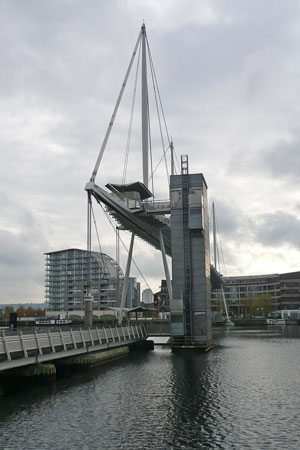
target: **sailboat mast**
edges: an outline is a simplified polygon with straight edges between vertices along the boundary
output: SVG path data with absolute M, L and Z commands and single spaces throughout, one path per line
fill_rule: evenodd
M 212 205 L 213 224 L 213 241 L 214 259 L 214 266 L 217 271 L 217 250 L 216 233 L 216 223 L 215 214 L 215 210 L 214 201 Z
M 148 98 L 147 75 L 146 48 L 146 31 L 145 24 L 143 24 L 141 29 L 142 49 L 142 77 L 141 84 L 142 112 L 142 144 L 143 166 L 143 182 L 146 187 L 148 187 L 148 136 L 149 128 L 148 105 Z

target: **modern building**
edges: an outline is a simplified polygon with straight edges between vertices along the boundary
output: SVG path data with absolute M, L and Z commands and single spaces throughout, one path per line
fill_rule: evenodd
M 223 277 L 224 287 L 224 291 L 227 305 L 230 313 L 235 316 L 242 316 L 245 314 L 243 302 L 246 298 L 250 298 L 254 299 L 263 294 L 269 294 L 273 301 L 274 311 L 279 310 L 293 310 L 300 309 L 300 272 L 294 272 L 279 274 L 245 276 Z M 212 310 L 217 311 L 222 305 L 222 294 L 220 289 L 213 289 L 212 294 Z
M 153 302 L 153 293 L 151 289 L 149 288 L 145 289 L 144 289 L 142 293 L 142 302 L 145 304 L 152 304 Z
M 172 265 L 173 292 L 170 306 L 171 314 L 171 333 L 173 340 L 173 347 L 187 347 L 207 351 L 212 347 L 211 302 L 211 289 L 209 243 L 209 233 L 207 203 L 207 185 L 202 173 L 188 174 L 188 160 L 187 156 L 181 156 L 181 175 L 170 175 L 171 223 Z
M 89 283 L 89 266 L 90 268 L 90 290 L 94 300 L 93 309 L 98 310 L 104 309 L 108 307 L 115 307 L 119 306 L 120 301 L 124 275 L 119 265 L 110 257 L 104 253 L 96 252 L 91 252 L 91 259 L 89 260 L 88 252 L 80 249 L 66 249 L 45 254 L 46 261 L 45 262 L 46 275 L 45 284 L 45 297 L 48 312 L 64 311 L 67 312 L 82 311 L 84 308 L 84 300 Z
M 170 318 L 170 300 L 166 280 L 161 280 L 161 282 L 160 291 L 156 292 L 154 295 L 154 306 L 157 310 L 159 315 L 159 318 L 164 319 Z
M 131 309 L 137 307 L 138 304 L 140 300 L 140 293 L 139 291 L 140 285 L 137 281 L 135 277 L 129 277 L 128 284 L 126 300 L 126 303 L 125 307 Z

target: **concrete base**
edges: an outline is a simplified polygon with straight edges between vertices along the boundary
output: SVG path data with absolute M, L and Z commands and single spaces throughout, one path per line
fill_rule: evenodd
M 30 378 L 33 377 L 37 377 L 45 379 L 50 379 L 55 378 L 56 374 L 56 368 L 54 364 L 32 364 L 34 365 L 30 365 L 23 367 L 11 370 L 11 375 L 13 376 Z
M 195 345 L 177 345 L 171 344 L 171 349 L 173 353 L 177 352 L 190 351 L 202 352 L 206 352 L 210 351 L 213 347 L 213 340 L 207 340 L 209 341 L 204 341 Z
M 129 349 L 130 347 L 130 351 L 135 350 L 154 350 L 154 341 L 152 340 L 143 340 L 145 341 L 141 341 L 131 344 L 130 343 Z
M 129 351 L 128 346 L 118 347 L 113 349 L 105 350 L 100 352 L 94 353 L 85 354 L 77 356 L 61 359 L 56 361 L 57 365 L 62 367 L 81 366 L 89 367 L 104 363 L 113 359 L 124 357 L 128 355 Z

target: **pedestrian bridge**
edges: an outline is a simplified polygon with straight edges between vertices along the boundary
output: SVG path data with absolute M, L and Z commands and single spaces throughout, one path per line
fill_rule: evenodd
M 0 335 L 0 372 L 10 369 L 26 366 L 33 364 L 46 362 L 68 357 L 92 353 L 123 346 L 141 341 L 145 341 L 147 337 L 147 332 L 144 325 L 138 323 L 126 325 L 104 328 L 95 327 L 86 329 L 78 328 L 64 330 L 60 329 L 38 329 L 30 332 L 14 331 L 3 331 Z

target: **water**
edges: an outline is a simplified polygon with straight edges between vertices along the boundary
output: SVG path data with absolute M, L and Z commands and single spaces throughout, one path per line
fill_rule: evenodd
M 234 329 L 217 331 L 214 350 L 207 354 L 172 354 L 169 349 L 160 347 L 151 352 L 130 355 L 128 359 L 121 360 L 87 371 L 74 373 L 64 376 L 48 386 L 19 386 L 16 392 L 3 392 L 0 401 L 0 448 L 18 450 L 45 449 L 49 450 L 86 449 L 124 449 L 128 450 L 169 449 L 300 449 L 299 417 L 300 365 L 300 331 L 296 326 L 258 330 Z

